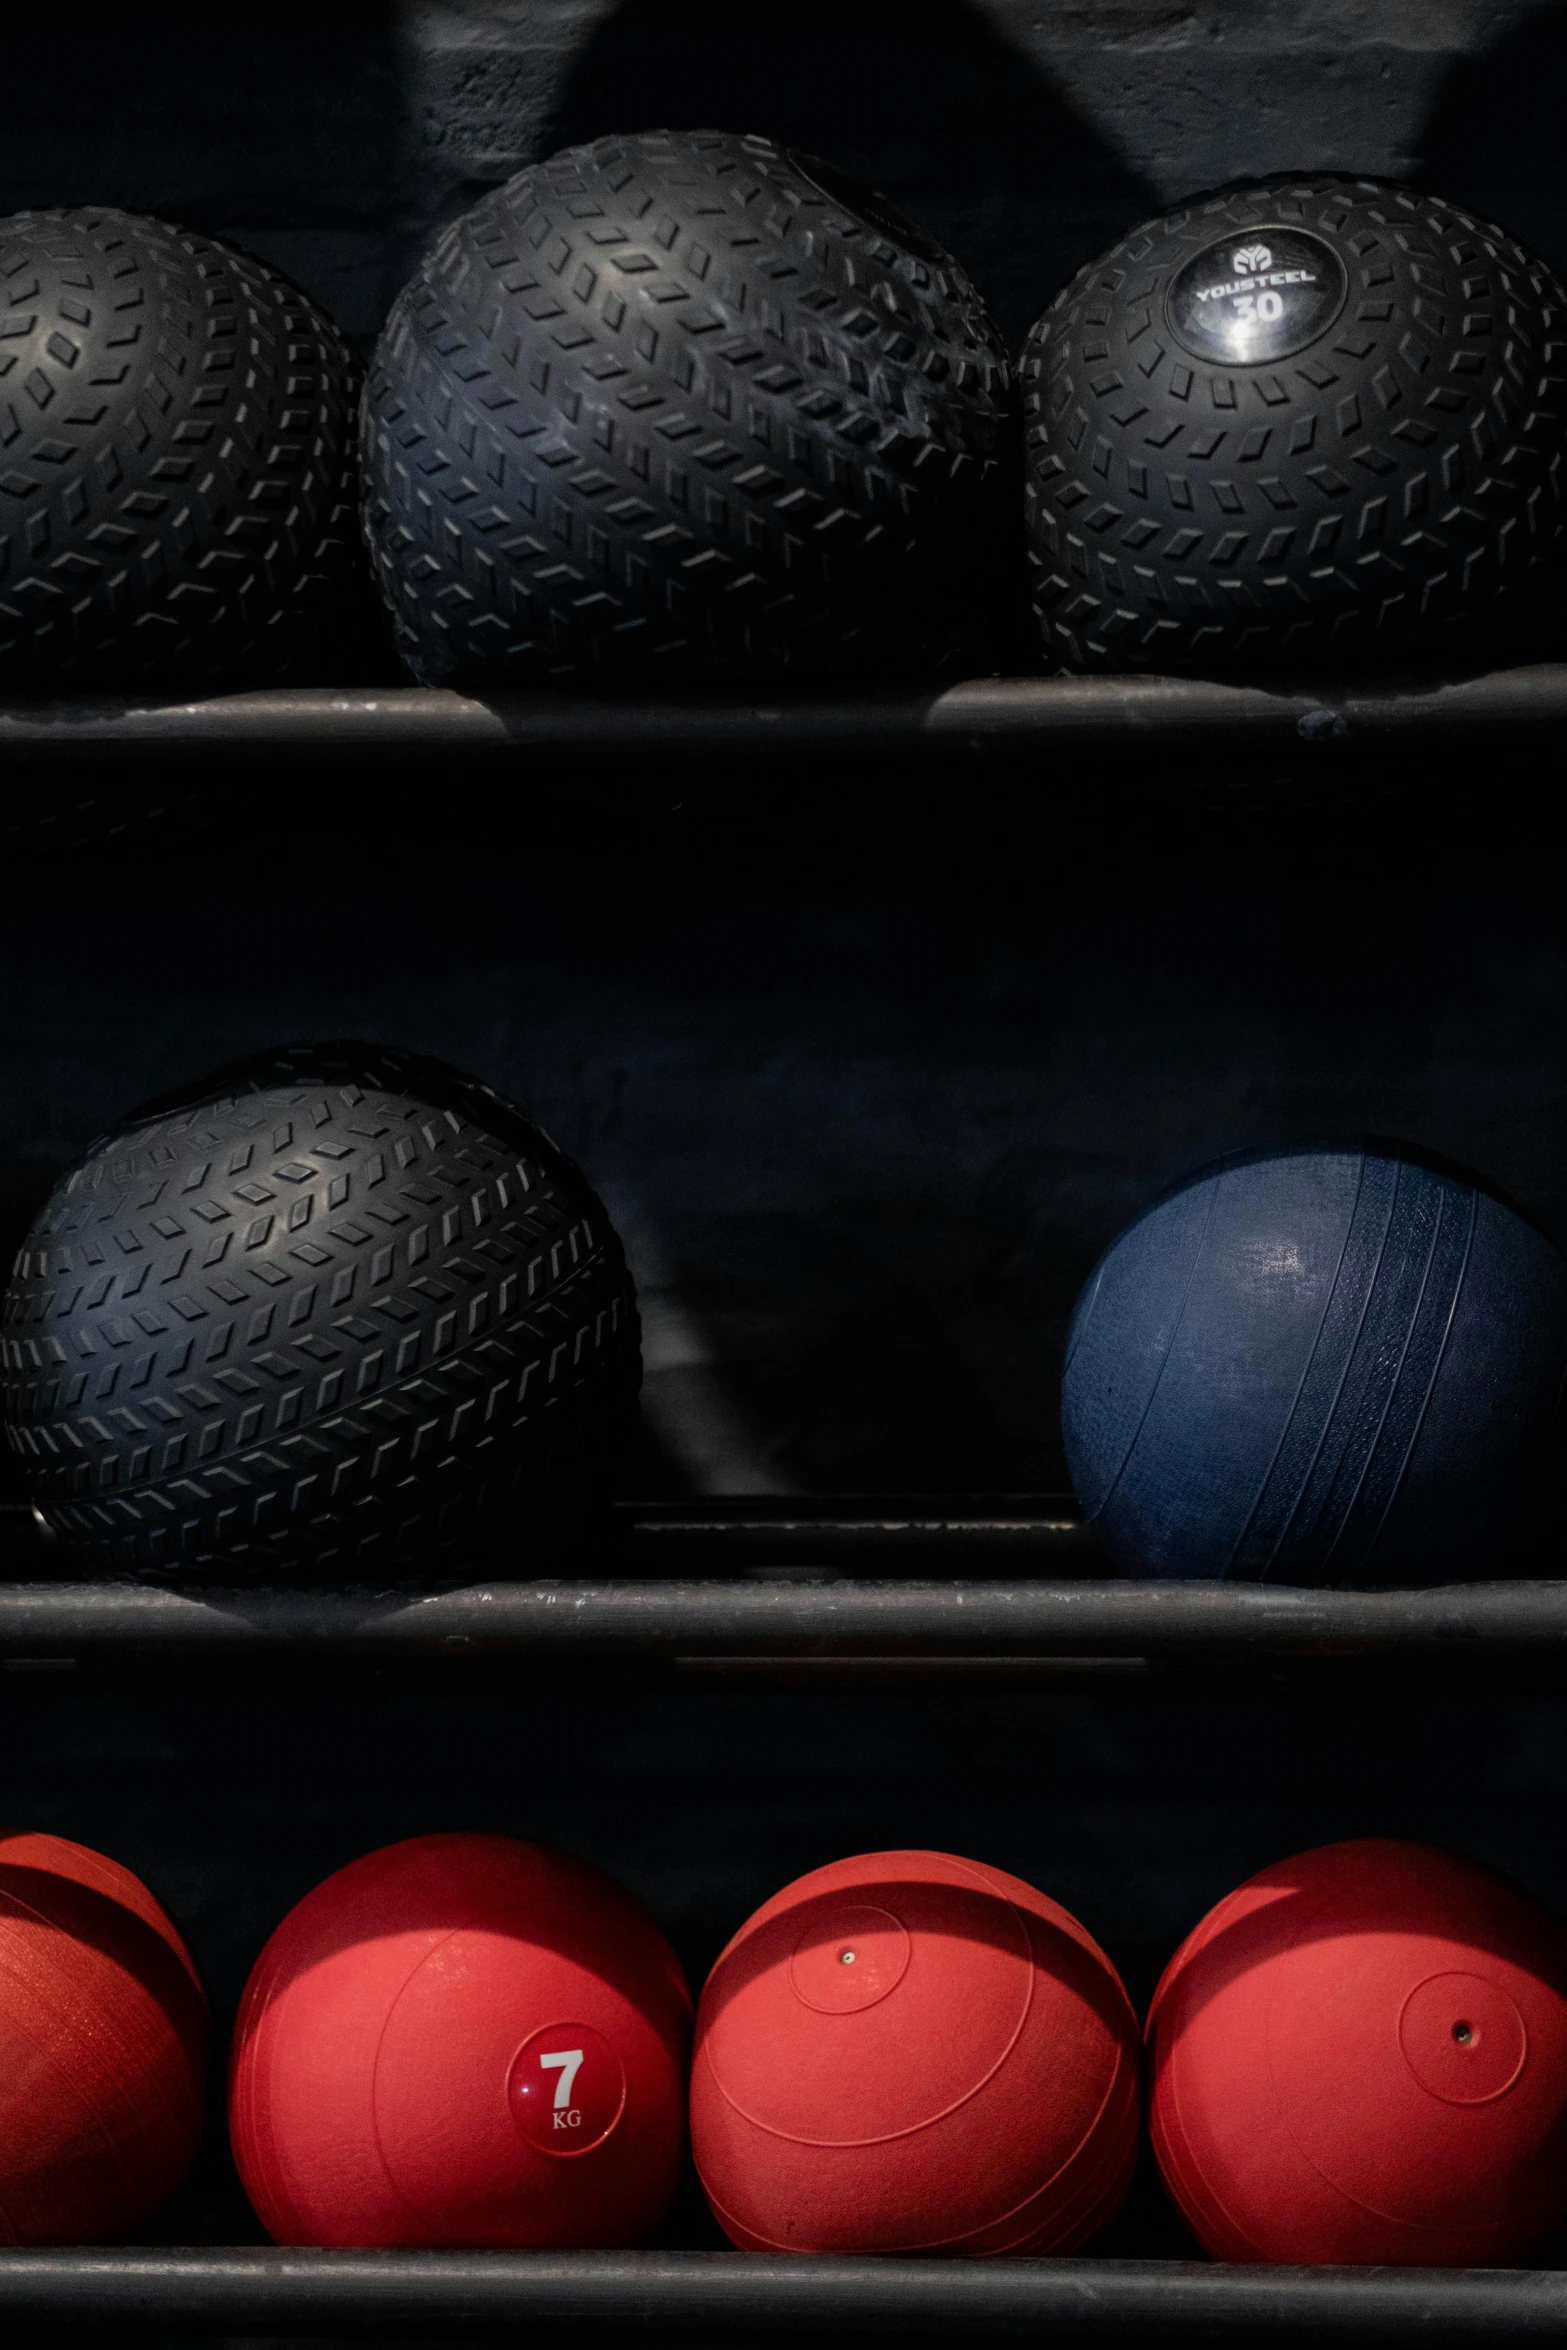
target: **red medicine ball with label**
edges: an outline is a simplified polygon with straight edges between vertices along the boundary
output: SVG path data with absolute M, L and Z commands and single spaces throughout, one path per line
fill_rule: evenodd
M 397 1843 L 338 1870 L 288 1914 L 257 1961 L 239 2011 L 231 2083 L 231 2131 L 239 2173 L 264 2224 L 279 2243 L 324 2246 L 612 2247 L 637 2243 L 658 2223 L 674 2191 L 684 2134 L 683 2083 L 692 2003 L 677 1957 L 644 1910 L 608 1878 L 570 1854 L 492 1834 L 438 1834 Z
M 1558 1924 L 1500 1876 L 1424 1844 L 1368 1838 L 1331 1845 L 1269 1867 L 1218 1904 L 1176 1954 L 1156 1991 L 1149 2018 L 1152 2140 L 1169 2189 L 1205 2248 L 1227 2260 L 1341 2264 L 1494 2265 L 1516 2259 L 1567 2217 L 1567 1940 Z
M 1004 1872 L 942 1853 L 886 1852 L 842 1861 L 798 1879 L 758 1910 L 720 1955 L 700 2000 L 691 2093 L 692 2150 L 711 2206 L 732 2242 L 746 2250 L 1001 2253 L 1061 2252 L 1087 2241 L 1120 2207 L 1135 2163 L 1139 2111 L 1137 2025 L 1116 1972 L 1083 1928 L 1052 1900 Z

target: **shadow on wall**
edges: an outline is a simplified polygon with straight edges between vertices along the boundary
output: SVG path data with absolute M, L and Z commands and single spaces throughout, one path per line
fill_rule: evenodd
M 925 225 L 968 268 L 991 303 L 1003 331 L 1016 342 L 1076 269 L 1159 205 L 1152 190 L 1038 70 L 966 0 L 805 0 L 769 21 L 726 0 L 624 0 L 591 33 L 567 74 L 544 151 L 608 133 L 650 128 L 713 128 L 763 133 L 820 155 L 879 190 Z
M 1441 83 L 1419 143 L 1421 185 L 1509 229 L 1567 278 L 1567 7 L 1553 6 L 1527 14 L 1485 51 L 1455 60 Z
M 405 146 L 396 12 L 389 0 L 321 0 L 319 5 L 240 10 L 163 8 L 94 21 L 89 33 L 77 19 L 45 13 L 7 25 L 6 85 L 29 102 L 10 106 L 0 150 L 0 215 L 27 208 L 101 203 L 156 215 L 228 238 L 295 277 L 357 339 L 373 335 L 396 284 L 402 253 L 390 232 Z

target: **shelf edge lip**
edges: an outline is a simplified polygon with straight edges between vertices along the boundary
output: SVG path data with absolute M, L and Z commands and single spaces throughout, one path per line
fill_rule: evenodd
M 436 1591 L 321 1588 L 171 1590 L 133 1583 L 13 1583 L 0 1585 L 0 1657 L 39 1659 L 115 1651 L 338 1652 L 381 1656 L 498 1652 L 663 1655 L 714 1653 L 778 1658 L 865 1654 L 1041 1656 L 1236 1653 L 1468 1654 L 1491 1648 L 1567 1654 L 1567 1581 L 1470 1583 L 1410 1591 L 1323 1591 L 1249 1584 L 1067 1580 L 857 1579 L 829 1574 L 804 1580 L 797 1573 L 780 1579 L 498 1581 Z
M 827 692 L 618 698 L 507 691 L 491 695 L 409 685 L 261 690 L 186 700 L 84 697 L 37 703 L 0 702 L 0 761 L 9 752 L 68 759 L 79 750 L 132 754 L 145 749 L 294 746 L 616 752 L 633 746 L 714 752 L 883 747 L 983 751 L 1078 739 L 1248 733 L 1295 739 L 1315 755 L 1330 755 L 1355 740 L 1401 738 L 1461 726 L 1543 725 L 1567 717 L 1567 662 L 1544 662 L 1444 678 L 1304 678 L 1258 682 L 1135 674 L 978 677 L 945 686 L 873 688 L 860 694 Z
M 671 2328 L 795 2332 L 816 2324 L 942 2332 L 1054 2324 L 1078 2331 L 1270 2328 L 1298 2336 L 1513 2338 L 1555 2332 L 1567 2322 L 1567 2271 L 1228 2267 L 1198 2262 L 1031 2258 L 968 2262 L 861 2256 L 761 2256 L 733 2253 L 513 2253 L 174 2247 L 60 2251 L 0 2250 L 0 2314 L 14 2319 L 228 2327 L 258 2333 L 280 2326 L 593 2322 L 636 2332 Z

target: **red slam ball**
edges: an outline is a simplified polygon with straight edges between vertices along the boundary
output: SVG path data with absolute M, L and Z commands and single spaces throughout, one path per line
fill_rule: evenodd
M 1083 2243 L 1119 2209 L 1135 2163 L 1139 2110 L 1137 2025 L 1115 1970 L 1070 1914 L 1026 1884 L 993 1868 L 940 1853 L 906 1850 L 847 1859 L 798 1879 L 759 1909 L 723 1951 L 707 1981 L 698 2014 L 691 2098 L 693 2151 L 712 2208 L 731 2240 L 744 2250 L 1005 2253 L 1060 2251 Z
M 1314 2263 L 1493 2264 L 1512 2260 L 1567 2216 L 1567 1947 L 1560 1927 L 1517 1889 L 1483 1868 L 1423 1844 L 1369 1838 L 1330 1845 L 1267 1868 L 1215 1907 L 1174 1956 L 1156 1992 L 1149 2018 L 1153 2143 L 1171 2193 L 1207 2250 L 1228 2260 Z
M 676 2183 L 684 2135 L 683 2082 L 692 2003 L 678 1960 L 650 1917 L 614 1882 L 571 1854 L 493 1834 L 433 1834 L 395 1844 L 355 1861 L 322 1882 L 281 1922 L 257 1961 L 240 2005 L 231 2074 L 230 2129 L 240 2175 L 262 2221 L 278 2242 L 313 2246 L 614 2247 L 642 2240 L 664 2213 Z
M 207 2031 L 207 2004 L 190 1956 L 166 1913 L 132 1873 L 96 1852 L 46 1833 L 0 1836 L 0 2244 L 80 2243 L 121 2237 L 154 2210 L 180 2182 L 192 2161 L 201 2127 Z

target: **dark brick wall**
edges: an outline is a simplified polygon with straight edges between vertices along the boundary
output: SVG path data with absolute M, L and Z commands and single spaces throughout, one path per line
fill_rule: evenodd
M 357 336 L 369 335 L 419 244 L 477 192 L 569 139 L 658 123 L 766 130 L 813 148 L 877 183 L 949 241 L 1019 334 L 1067 274 L 1143 213 L 1237 176 L 1309 166 L 1418 176 L 1501 217 L 1567 266 L 1567 143 L 1559 100 L 1567 58 L 1567 9 L 1512 0 L 910 0 L 800 0 L 765 12 L 716 0 L 407 0 L 405 5 L 257 6 L 221 12 L 171 8 L 81 37 L 75 25 L 38 20 L 7 36 L 8 82 L 31 98 L 0 147 L 0 211 L 35 203 L 109 199 L 224 231 L 294 271 Z

